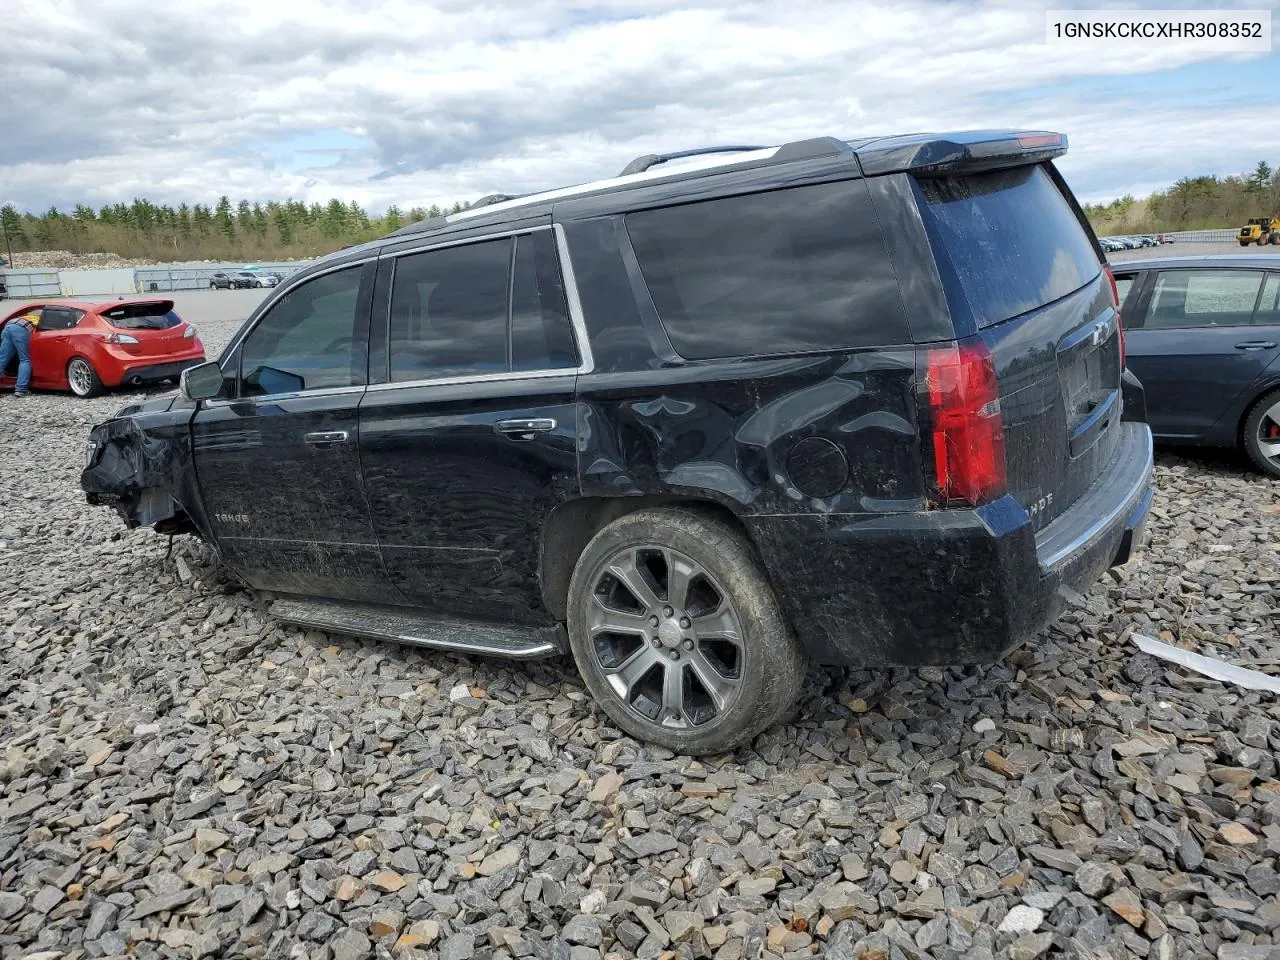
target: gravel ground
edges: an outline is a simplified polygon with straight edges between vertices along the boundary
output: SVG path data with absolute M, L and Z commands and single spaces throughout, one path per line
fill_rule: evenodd
M 1083 598 L 1035 641 L 996 667 L 815 673 L 797 719 L 733 755 L 696 761 L 628 740 L 593 706 L 568 662 L 521 665 L 441 654 L 275 626 L 244 592 L 204 565 L 197 545 L 126 531 L 110 511 L 85 506 L 77 484 L 86 430 L 128 400 L 120 394 L 89 401 L 47 394 L 22 403 L 0 398 L 0 957 L 72 960 L 106 956 L 198 958 L 531 957 L 830 957 L 845 958 L 1107 956 L 1258 958 L 1280 955 L 1280 725 L 1276 698 L 1209 682 L 1140 653 L 1125 639 L 1131 629 L 1266 670 L 1280 668 L 1275 587 L 1280 578 L 1280 485 L 1246 471 L 1239 458 L 1161 455 L 1150 548 Z M 179 305 L 216 349 L 258 294 L 203 293 Z

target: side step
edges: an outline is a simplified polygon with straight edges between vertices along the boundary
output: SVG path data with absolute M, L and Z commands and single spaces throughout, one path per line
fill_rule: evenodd
M 267 609 L 271 615 L 284 622 L 340 634 L 396 641 L 407 644 L 449 651 L 524 660 L 554 657 L 566 651 L 567 645 L 562 628 L 493 625 L 488 623 L 427 616 L 402 608 L 355 602 L 297 598 L 276 599 Z

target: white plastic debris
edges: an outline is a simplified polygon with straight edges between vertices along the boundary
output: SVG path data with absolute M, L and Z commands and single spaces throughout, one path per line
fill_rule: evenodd
M 1179 665 L 1213 679 L 1251 690 L 1268 691 L 1280 694 L 1280 678 L 1185 650 L 1134 632 L 1130 638 L 1144 652 Z

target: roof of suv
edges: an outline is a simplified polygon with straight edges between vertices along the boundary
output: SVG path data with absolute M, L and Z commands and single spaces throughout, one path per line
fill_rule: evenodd
M 1029 163 L 1052 159 L 1067 152 L 1067 136 L 1055 132 L 998 129 L 869 137 L 849 140 L 832 137 L 819 137 L 768 147 L 738 146 L 710 147 L 661 155 L 647 155 L 634 159 L 618 176 L 516 197 L 494 194 L 459 212 L 411 223 L 378 240 L 340 250 L 323 261 L 362 257 L 383 244 L 427 234 L 442 234 L 549 214 L 555 202 L 665 183 L 674 184 L 726 172 L 801 161 L 847 162 L 860 175 L 877 175 L 905 171 L 939 174 L 963 164 L 969 169 L 1010 162 Z

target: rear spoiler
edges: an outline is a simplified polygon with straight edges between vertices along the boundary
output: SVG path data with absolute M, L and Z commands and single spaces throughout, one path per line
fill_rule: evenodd
M 169 312 L 175 309 L 175 301 L 171 299 L 139 299 L 123 301 L 107 309 L 101 311 L 101 315 L 108 317 L 123 315 L 138 307 L 152 307 L 157 308 L 157 312 Z
M 964 134 L 939 136 L 926 134 L 853 143 L 863 173 L 868 176 L 899 172 L 939 176 L 1039 163 L 1059 157 L 1068 151 L 1067 135 L 1045 131 L 978 131 Z

